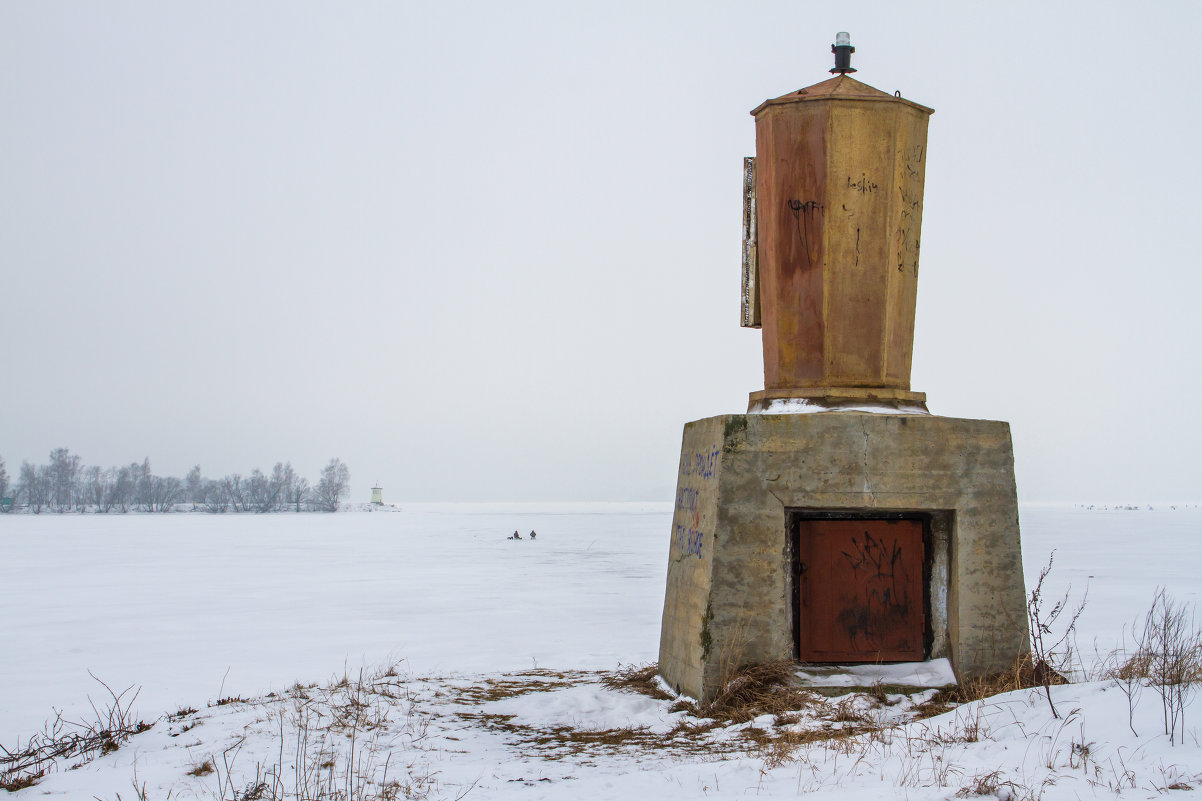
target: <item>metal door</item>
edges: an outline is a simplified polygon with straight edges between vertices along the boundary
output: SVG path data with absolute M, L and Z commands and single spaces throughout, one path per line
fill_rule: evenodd
M 921 661 L 924 657 L 925 617 L 923 584 L 924 564 L 923 527 L 919 520 L 877 520 L 799 520 L 795 542 L 799 659 L 805 662 Z

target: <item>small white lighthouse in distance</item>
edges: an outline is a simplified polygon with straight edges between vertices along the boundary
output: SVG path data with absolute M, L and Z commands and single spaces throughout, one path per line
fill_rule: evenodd
M 371 503 L 377 505 L 383 505 L 382 496 L 382 489 L 378 484 L 372 487 L 371 492 Z

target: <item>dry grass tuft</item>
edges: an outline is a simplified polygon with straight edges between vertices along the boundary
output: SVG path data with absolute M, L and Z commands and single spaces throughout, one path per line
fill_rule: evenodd
M 34 785 L 39 780 L 47 774 L 48 768 L 43 770 L 31 773 L 19 774 L 13 773 L 11 778 L 7 772 L 0 775 L 0 789 L 10 792 L 14 792 Z
M 246 704 L 251 703 L 251 700 L 241 696 L 228 696 L 220 698 L 208 705 L 211 707 L 219 707 L 237 703 Z
M 863 711 L 855 709 L 855 701 L 853 697 L 847 697 L 837 703 L 827 717 L 833 722 L 841 723 L 860 724 L 870 724 L 871 720 Z
M 1069 683 L 1067 679 L 1045 663 L 1034 663 L 1029 655 L 1022 655 L 1009 670 L 985 676 L 973 678 L 955 687 L 941 689 L 925 702 L 916 707 L 916 719 L 923 719 L 942 714 L 960 705 L 1008 692 L 1047 685 L 1054 686 Z
M 613 690 L 638 693 L 659 700 L 671 700 L 673 696 L 664 690 L 658 681 L 658 666 L 655 662 L 640 666 L 630 666 L 606 675 L 601 678 L 601 685 Z
M 998 796 L 999 789 L 1006 786 L 1013 788 L 1016 786 L 1011 782 L 1002 780 L 1002 774 L 1000 770 L 996 770 L 989 773 L 975 776 L 955 793 L 955 797 L 968 798 L 966 797 Z
M 215 766 L 211 758 L 195 766 L 186 772 L 187 775 L 198 777 L 204 776 L 213 773 L 215 770 Z
M 167 715 L 167 720 L 170 722 L 177 722 L 188 716 L 195 714 L 198 710 L 190 706 L 182 707 L 175 712 Z
M 877 680 L 868 689 L 866 694 L 870 696 L 877 703 L 882 706 L 893 706 L 901 702 L 900 696 L 910 694 L 915 689 L 893 685 L 889 685 Z
M 817 697 L 813 692 L 794 686 L 796 664 L 789 659 L 745 666 L 738 670 L 727 680 L 713 700 L 697 710 L 696 715 L 737 723 L 745 722 L 766 714 L 779 715 L 804 709 L 812 705 Z
M 828 724 L 812 728 L 796 729 L 786 729 L 773 733 L 752 729 L 747 730 L 746 734 L 758 747 L 751 752 L 763 759 L 766 768 L 775 768 L 797 762 L 798 752 L 819 744 L 830 746 L 848 745 L 856 737 L 878 731 L 877 727 L 850 725 L 837 727 Z

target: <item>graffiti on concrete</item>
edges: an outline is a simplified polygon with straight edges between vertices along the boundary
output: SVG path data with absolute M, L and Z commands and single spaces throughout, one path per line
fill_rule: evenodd
M 672 549 L 674 558 L 692 556 L 701 557 L 706 537 L 701 525 L 701 501 L 703 488 L 715 477 L 720 450 L 717 446 L 705 450 L 682 453 L 675 507 Z

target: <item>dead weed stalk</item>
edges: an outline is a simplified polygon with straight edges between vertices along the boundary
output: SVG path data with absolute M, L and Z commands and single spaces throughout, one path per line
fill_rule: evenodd
M 32 785 L 52 770 L 68 762 L 73 767 L 84 764 L 97 756 L 115 751 L 132 736 L 147 730 L 152 726 L 135 718 L 131 708 L 139 693 L 131 686 L 118 693 L 89 671 L 90 676 L 102 686 L 110 697 L 99 704 L 87 697 L 95 719 L 76 721 L 65 720 L 60 711 L 55 710 L 55 717 L 46 723 L 42 732 L 33 734 L 23 747 L 19 740 L 12 750 L 0 744 L 0 789 L 14 791 Z

